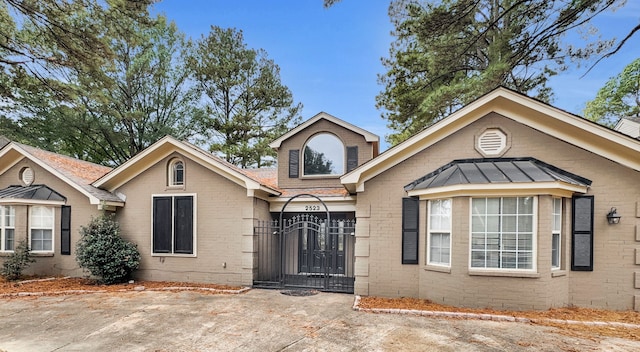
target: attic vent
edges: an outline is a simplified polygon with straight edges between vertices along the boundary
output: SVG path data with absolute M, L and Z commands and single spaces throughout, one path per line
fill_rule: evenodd
M 507 137 L 505 133 L 499 129 L 487 129 L 478 137 L 477 144 L 477 149 L 483 154 L 487 156 L 496 156 L 501 154 L 504 152 L 507 145 Z
M 34 173 L 32 169 L 28 167 L 25 167 L 21 169 L 20 174 L 20 178 L 22 182 L 23 182 L 25 186 L 29 186 L 33 183 L 34 179 Z

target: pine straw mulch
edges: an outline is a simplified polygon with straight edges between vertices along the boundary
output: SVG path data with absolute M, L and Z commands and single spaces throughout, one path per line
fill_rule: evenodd
M 180 291 L 195 290 L 202 293 L 214 294 L 229 293 L 240 293 L 244 291 L 242 287 L 215 284 L 199 283 L 173 282 L 151 281 L 135 281 L 132 283 L 128 283 L 108 285 L 101 284 L 95 280 L 83 278 L 60 277 L 52 278 L 30 278 L 26 280 L 16 281 L 8 281 L 0 276 L 0 298 L 8 298 L 22 296 L 79 294 L 97 292 L 120 292 L 150 290 L 161 290 Z
M 411 298 L 396 298 L 362 297 L 358 307 L 368 309 L 401 309 L 427 311 L 501 315 L 506 316 L 528 318 L 532 324 L 536 324 L 558 328 L 558 332 L 567 335 L 595 340 L 604 336 L 640 341 L 640 328 L 607 324 L 597 325 L 590 325 L 575 323 L 560 322 L 554 320 L 564 320 L 584 322 L 596 322 L 619 323 L 640 325 L 640 312 L 630 311 L 614 311 L 599 309 L 572 307 L 550 309 L 545 311 L 508 311 L 489 309 L 480 309 L 462 308 L 437 304 L 427 300 Z

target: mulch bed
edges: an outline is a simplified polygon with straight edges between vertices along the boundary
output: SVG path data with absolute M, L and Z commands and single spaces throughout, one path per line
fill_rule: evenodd
M 559 328 L 561 333 L 568 335 L 591 339 L 595 339 L 600 336 L 618 337 L 633 340 L 640 341 L 640 328 L 605 325 L 598 326 L 579 324 L 570 324 L 553 320 L 566 320 L 586 322 L 610 322 L 640 325 L 640 312 L 630 311 L 615 311 L 577 307 L 555 308 L 544 311 L 506 311 L 490 309 L 480 309 L 462 308 L 437 304 L 427 300 L 412 298 L 395 298 L 361 297 L 359 307 L 367 309 L 377 308 L 386 309 L 399 309 L 444 312 L 457 312 L 500 315 L 519 317 L 531 319 L 531 323 Z
M 32 278 L 27 280 L 15 281 L 6 281 L 0 277 L 0 297 L 11 297 L 21 293 L 41 293 L 45 295 L 84 293 L 88 291 L 111 292 L 119 292 L 147 290 L 169 290 L 173 291 L 198 290 L 199 292 L 211 294 L 230 293 L 233 291 L 241 291 L 242 287 L 223 285 L 203 283 L 167 282 L 159 281 L 135 281 L 131 283 L 108 285 L 101 284 L 95 280 L 83 278 L 68 278 L 50 278 L 46 279 Z

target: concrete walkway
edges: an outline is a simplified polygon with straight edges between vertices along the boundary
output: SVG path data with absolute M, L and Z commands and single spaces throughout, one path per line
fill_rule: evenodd
M 0 351 L 251 351 L 523 351 L 594 350 L 625 351 L 640 350 L 640 342 L 619 339 L 587 340 L 557 334 L 550 328 L 523 323 L 457 319 L 443 319 L 409 315 L 379 314 L 353 311 L 353 295 L 324 293 L 301 297 L 281 295 L 280 291 L 255 289 L 241 295 L 212 295 L 193 292 L 152 292 L 104 293 L 62 296 L 0 299 Z

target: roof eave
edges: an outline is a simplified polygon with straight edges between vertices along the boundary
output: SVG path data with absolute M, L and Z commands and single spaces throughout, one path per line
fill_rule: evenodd
M 468 196 L 524 196 L 547 195 L 562 197 L 570 197 L 575 193 L 585 194 L 588 190 L 588 186 L 584 185 L 577 185 L 559 181 L 550 181 L 546 182 L 538 182 L 516 183 L 511 182 L 499 183 L 475 184 L 462 184 L 407 191 L 408 196 L 417 197 L 421 199 L 429 199 Z

